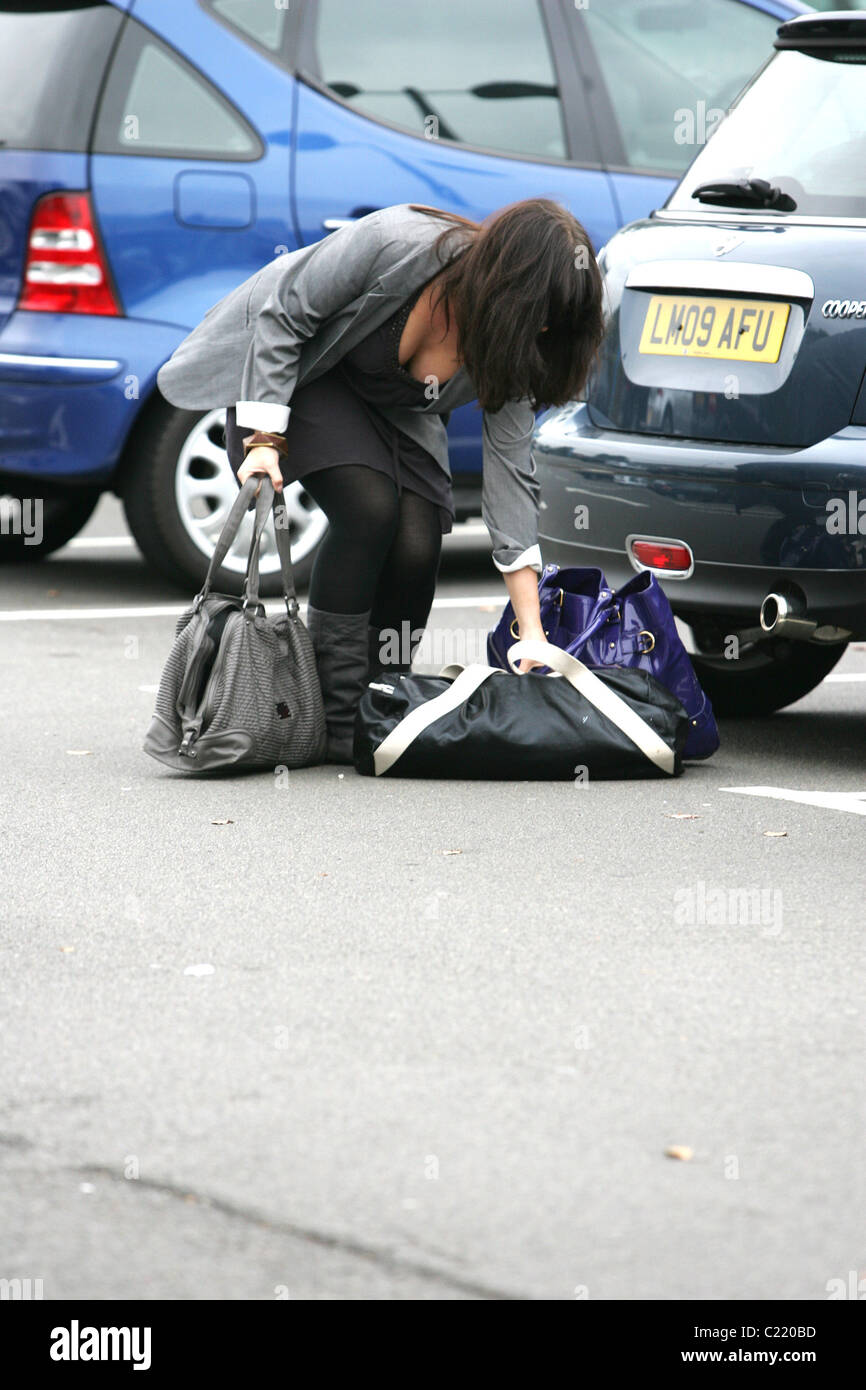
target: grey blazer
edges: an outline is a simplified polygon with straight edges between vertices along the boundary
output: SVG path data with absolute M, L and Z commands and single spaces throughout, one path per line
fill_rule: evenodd
M 432 244 L 447 222 L 400 204 L 375 211 L 296 251 L 278 256 L 213 305 L 160 369 L 156 377 L 162 395 L 176 407 L 205 410 L 239 402 L 239 422 L 256 426 L 256 406 L 278 407 L 273 419 L 287 420 L 293 390 L 323 374 L 441 268 Z M 499 411 L 482 413 L 482 516 L 492 541 L 494 563 L 502 572 L 529 565 L 540 572 L 541 560 L 537 539 L 538 483 L 530 445 L 536 417 L 527 398 L 508 401 Z M 476 390 L 462 366 L 440 390 L 438 398 L 417 406 L 382 409 L 393 423 L 428 450 L 450 476 L 447 434 L 442 415 L 477 398 Z

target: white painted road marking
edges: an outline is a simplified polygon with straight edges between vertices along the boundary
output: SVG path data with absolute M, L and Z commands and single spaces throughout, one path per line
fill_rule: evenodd
M 752 787 L 723 787 L 720 791 L 793 802 L 862 815 L 866 815 L 866 792 L 838 792 L 804 791 L 766 786 Z
M 81 550 L 115 548 L 134 548 L 136 543 L 130 535 L 114 536 L 95 536 L 74 537 L 56 553 L 60 555 L 63 549 L 77 549 Z M 487 529 L 482 523 L 459 523 L 451 534 L 457 538 L 461 536 L 479 536 L 488 534 Z
M 63 549 L 74 549 L 131 548 L 135 543 L 131 536 L 92 536 L 90 537 L 77 537 L 70 540 Z
M 850 673 L 832 673 L 824 678 L 825 682 L 834 682 L 838 683 L 859 682 L 866 681 L 866 672 L 852 672 Z
M 192 598 L 186 602 L 175 605 L 154 605 L 148 606 L 2 610 L 0 614 L 0 622 L 87 620 L 178 616 L 189 608 Z M 448 597 L 434 599 L 432 609 L 480 609 L 492 607 L 498 612 L 505 604 L 508 595 L 500 593 L 492 596 Z M 275 610 L 282 607 L 281 600 L 274 598 L 267 601 Z M 301 602 L 300 608 L 306 610 L 306 602 Z
M 106 607 L 59 609 L 8 610 L 0 611 L 0 621 L 4 622 L 86 620 L 92 619 L 178 616 L 191 605 L 187 603 L 178 605 L 164 605 L 133 607 Z

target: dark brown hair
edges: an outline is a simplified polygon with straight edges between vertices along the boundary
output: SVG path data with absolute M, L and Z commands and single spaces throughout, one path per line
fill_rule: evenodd
M 565 404 L 580 394 L 603 336 L 602 280 L 589 237 L 580 222 L 560 204 L 547 198 L 529 198 L 504 207 L 479 223 L 440 209 L 411 203 L 411 208 L 452 222 L 433 243 L 440 260 L 449 257 L 438 279 L 432 307 L 443 301 L 446 324 L 450 327 L 452 310 L 458 327 L 457 351 L 475 387 L 479 405 L 490 412 L 500 409 L 507 400 L 528 397 L 533 407 Z

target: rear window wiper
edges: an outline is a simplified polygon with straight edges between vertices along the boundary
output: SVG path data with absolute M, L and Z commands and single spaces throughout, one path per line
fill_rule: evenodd
M 558 86 L 533 82 L 510 80 L 503 80 L 479 84 L 469 89 L 473 96 L 485 99 L 514 99 L 530 97 L 549 97 L 558 98 L 559 90 Z
M 756 207 L 788 212 L 797 209 L 796 201 L 777 187 L 765 180 L 752 178 L 739 180 L 724 180 L 700 184 L 690 196 L 704 203 L 749 207 Z

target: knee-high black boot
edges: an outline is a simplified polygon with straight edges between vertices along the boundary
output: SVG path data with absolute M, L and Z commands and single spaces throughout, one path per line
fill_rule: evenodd
M 370 610 L 360 613 L 332 613 L 317 609 L 308 602 L 306 620 L 314 649 L 325 711 L 328 739 L 325 761 L 332 763 L 352 763 L 354 722 L 358 704 L 368 679 L 368 633 Z

